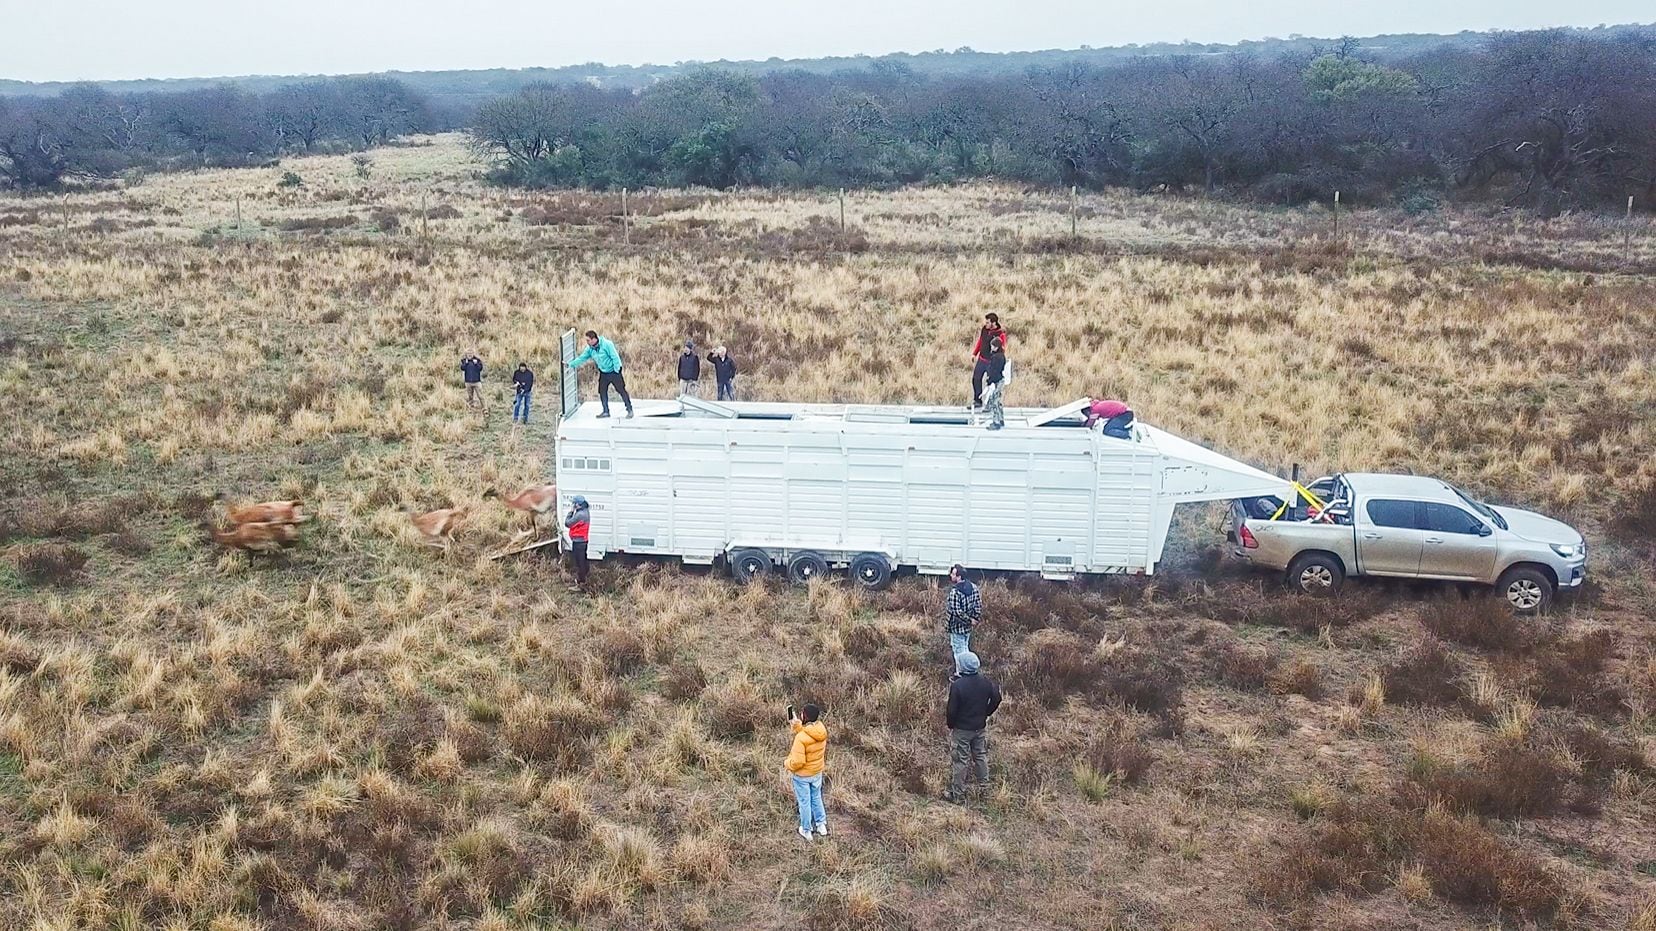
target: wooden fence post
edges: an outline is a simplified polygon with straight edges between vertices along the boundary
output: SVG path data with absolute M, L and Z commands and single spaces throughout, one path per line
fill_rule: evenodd
M 1333 204 L 1333 230 L 1336 237 L 1338 236 L 1338 226 L 1340 195 L 1340 191 L 1336 190 L 1334 193 Z
M 845 199 L 845 190 L 843 187 L 839 189 L 838 199 L 839 205 L 839 222 L 840 232 L 842 239 L 845 234 L 846 230 Z
M 628 189 L 624 187 L 621 193 L 621 209 L 623 224 L 623 231 L 624 243 L 630 244 L 630 218 L 628 206 Z

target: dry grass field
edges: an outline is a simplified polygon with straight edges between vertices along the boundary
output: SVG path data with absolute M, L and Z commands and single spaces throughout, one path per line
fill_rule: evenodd
M 344 157 L 287 160 L 278 168 L 156 176 L 126 189 L 0 202 L 0 928 L 30 929 L 729 928 L 1656 928 L 1656 248 L 1651 224 L 1459 210 L 1436 214 L 1285 212 L 1128 194 L 1084 195 L 1073 240 L 1065 197 L 992 185 L 848 195 L 844 234 L 833 195 L 684 192 L 634 194 L 629 228 L 614 194 L 509 192 L 482 186 L 457 138 L 374 151 L 366 178 Z M 992 730 L 994 790 L 968 807 L 943 803 L 945 653 L 933 584 L 911 579 L 872 597 L 839 586 L 746 588 L 670 565 L 602 566 L 595 595 L 571 594 L 549 559 L 487 560 L 522 519 L 482 495 L 546 479 L 558 332 L 588 325 L 617 337 L 636 396 L 668 396 L 680 341 L 730 345 L 752 399 L 965 402 L 969 339 L 988 309 L 1013 330 L 1017 406 L 1108 395 L 1126 398 L 1144 418 L 1265 468 L 1421 470 L 1578 523 L 1591 539 L 1590 587 L 1548 619 L 1518 622 L 1477 598 L 1412 586 L 1355 585 L 1333 603 L 1297 600 L 1219 557 L 1215 513 L 1188 514 L 1157 577 L 1069 586 L 1015 579 L 991 582 L 977 648 L 1009 697 Z M 782 708 L 810 699 L 827 708 L 831 839 L 806 846 L 793 832 Z M 303 498 L 316 518 L 290 553 L 251 557 L 218 549 L 202 528 L 220 491 L 230 499 Z M 449 555 L 411 538 L 406 514 L 457 504 L 475 509 Z M 543 376 L 534 424 L 511 427 L 506 372 L 521 358 Z M 487 414 L 466 410 L 456 364 L 474 347 L 489 362 Z

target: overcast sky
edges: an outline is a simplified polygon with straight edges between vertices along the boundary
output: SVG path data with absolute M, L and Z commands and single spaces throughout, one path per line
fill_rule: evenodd
M 1172 41 L 1227 42 L 1297 33 L 1310 36 L 1580 26 L 1656 21 L 1656 5 L 1647 0 L 1579 0 L 1570 4 L 1532 0 L 1400 0 L 1342 3 L 1325 0 L 1166 0 L 1124 3 L 1076 0 L 595 0 L 575 4 L 564 0 L 281 0 L 0 0 L 0 77 L 27 80 L 117 79 L 555 66 L 595 61 L 611 64 L 669 63 L 687 60 L 789 58 L 958 48 L 1000 51 Z

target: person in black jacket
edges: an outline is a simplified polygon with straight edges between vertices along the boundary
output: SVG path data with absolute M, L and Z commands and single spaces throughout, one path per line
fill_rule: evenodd
M 513 418 L 514 422 L 520 421 L 527 426 L 529 418 L 530 404 L 534 381 L 534 374 L 525 362 L 520 362 L 514 373 L 512 380 L 515 387 L 515 395 L 513 407 Z
M 980 671 L 980 661 L 976 654 L 968 651 L 956 657 L 960 672 L 951 681 L 945 715 L 945 724 L 950 729 L 951 769 L 949 785 L 944 797 L 951 802 L 964 802 L 966 795 L 967 769 L 971 765 L 976 784 L 987 789 L 989 778 L 986 730 L 988 721 L 1002 703 L 1000 687 Z
M 737 366 L 724 346 L 719 346 L 707 357 L 707 361 L 713 366 L 717 388 L 717 400 L 735 400 L 734 391 L 734 379 L 737 373 Z
M 462 358 L 460 365 L 467 392 L 467 401 L 468 407 L 484 407 L 481 391 L 481 379 L 484 367 L 481 359 L 474 353 Z
M 686 340 L 678 364 L 678 374 L 681 396 L 695 397 L 699 395 L 700 358 L 696 353 L 693 341 Z

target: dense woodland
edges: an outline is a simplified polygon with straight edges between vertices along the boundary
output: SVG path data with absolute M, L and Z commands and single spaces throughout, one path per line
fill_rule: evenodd
M 460 110 L 389 76 L 290 82 L 259 93 L 231 84 L 174 92 L 131 92 L 79 84 L 52 96 L 0 96 L 0 186 L 41 189 L 140 170 L 268 163 L 282 155 L 369 147 L 412 132 L 465 127 L 492 180 L 536 187 L 753 186 L 892 186 L 988 177 L 1040 185 L 1205 191 L 1283 205 L 1328 199 L 1337 189 L 1349 203 L 1391 203 L 1423 211 L 1452 196 L 1555 210 L 1620 205 L 1631 194 L 1640 210 L 1656 206 L 1656 32 L 1646 29 L 1512 33 L 1377 48 L 1356 39 L 1318 46 L 1290 42 L 1269 56 L 1248 48 L 1214 52 L 1059 59 L 1013 71 L 998 67 L 952 70 L 887 57 L 857 70 L 710 68 L 677 71 L 642 88 L 612 87 L 597 79 L 535 83 Z M 966 50 L 959 61 L 993 58 Z
M 0 97 L 0 187 L 51 189 L 68 182 L 107 179 L 153 170 L 267 164 L 285 154 L 338 152 L 384 144 L 399 136 L 438 128 L 423 97 L 396 80 L 371 76 L 298 81 L 265 93 L 251 93 L 231 84 L 170 93 L 118 93 L 90 84 L 76 85 L 52 97 Z
M 1386 64 L 1366 59 L 1354 42 L 1268 60 L 1245 54 L 1143 57 L 1110 68 L 1076 64 L 1031 69 L 1019 75 L 928 77 L 891 63 L 830 75 L 782 70 L 755 77 L 708 69 L 659 83 L 639 94 L 579 86 L 536 85 L 480 108 L 471 131 L 502 182 L 534 186 L 885 186 L 991 176 L 1036 184 L 1216 190 L 1291 205 L 1342 193 L 1345 200 L 1427 208 L 1451 192 L 1555 209 L 1638 198 L 1647 208 L 1656 197 L 1656 39 L 1646 34 L 1605 38 L 1551 31 L 1497 35 L 1477 49 L 1447 47 Z

